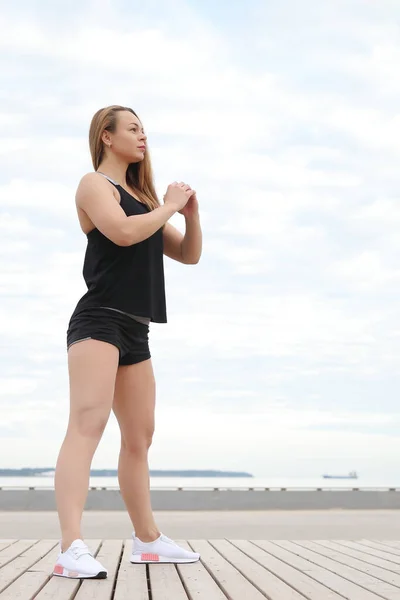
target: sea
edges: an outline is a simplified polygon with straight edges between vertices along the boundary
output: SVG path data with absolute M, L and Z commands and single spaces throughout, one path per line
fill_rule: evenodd
M 247 478 L 237 477 L 150 477 L 150 489 L 166 489 L 187 488 L 191 489 L 218 488 L 225 489 L 272 488 L 286 488 L 297 489 L 322 487 L 326 489 L 362 487 L 363 488 L 386 488 L 391 487 L 400 488 L 400 475 L 393 474 L 388 476 L 363 476 L 359 475 L 357 479 L 326 479 L 322 477 L 267 477 L 269 476 Z M 54 489 L 54 475 L 48 476 L 24 477 L 0 477 L 0 488 L 27 488 L 31 487 L 43 489 L 48 488 Z M 89 487 L 119 489 L 118 478 L 113 476 L 106 477 L 90 476 Z

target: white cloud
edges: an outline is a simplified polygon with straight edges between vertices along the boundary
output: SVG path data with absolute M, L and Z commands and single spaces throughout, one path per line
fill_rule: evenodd
M 293 470 L 293 457 L 301 446 L 303 463 L 295 472 L 347 468 L 348 461 L 391 473 L 393 453 L 399 449 L 392 429 L 398 423 L 397 396 L 400 355 L 397 299 L 400 291 L 398 264 L 399 187 L 398 156 L 399 140 L 398 4 L 385 0 L 377 7 L 355 0 L 315 4 L 250 2 L 245 15 L 232 4 L 229 20 L 207 5 L 159 2 L 157 15 L 144 6 L 138 11 L 103 0 L 101 5 L 89 0 L 60 8 L 59 14 L 18 10 L 9 5 L 2 15 L 0 125 L 0 192 L 1 312 L 2 406 L 8 427 L 0 438 L 0 455 L 14 456 L 9 466 L 26 464 L 20 439 L 35 441 L 30 464 L 54 464 L 68 414 L 68 385 L 65 338 L 69 316 L 85 288 L 81 271 L 86 241 L 77 221 L 74 196 L 79 177 L 92 169 L 87 140 L 89 121 L 97 108 L 114 102 L 132 106 L 143 120 L 148 135 L 157 191 L 161 197 L 170 181 L 187 180 L 198 192 L 205 241 L 200 264 L 189 268 L 166 259 L 168 326 L 153 325 L 151 335 L 153 360 L 158 381 L 158 430 L 152 453 L 153 467 L 197 467 L 238 468 L 265 474 Z M 97 466 L 115 464 L 119 433 L 113 418 L 96 457 Z M 183 221 L 179 214 L 170 221 L 183 231 Z
M 382 287 L 388 284 L 396 284 L 400 282 L 400 268 L 388 268 L 378 252 L 369 250 L 365 250 L 361 254 L 336 263 L 331 266 L 331 274 L 338 279 L 342 279 L 346 281 L 348 287 L 354 291 L 372 291 L 382 289 Z

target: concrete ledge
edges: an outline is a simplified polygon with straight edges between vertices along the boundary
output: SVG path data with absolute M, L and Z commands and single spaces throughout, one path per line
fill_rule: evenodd
M 327 490 L 321 491 L 275 490 L 187 490 L 150 490 L 153 510 L 252 510 L 315 510 L 338 509 L 400 509 L 400 491 L 356 490 Z M 55 494 L 54 489 L 12 490 L 0 489 L 0 511 L 56 511 Z M 115 511 L 126 510 L 119 489 L 89 489 L 85 510 Z

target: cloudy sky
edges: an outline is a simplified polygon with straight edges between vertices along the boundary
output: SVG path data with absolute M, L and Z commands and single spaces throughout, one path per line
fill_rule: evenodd
M 229 5 L 203 0 L 150 0 L 146 1 L 90 0 L 58 2 L 24 0 L 2 6 L 0 49 L 0 228 L 1 276 L 0 328 L 0 467 L 54 466 L 66 428 L 69 410 L 66 341 L 67 322 L 78 300 L 86 291 L 81 271 L 86 243 L 77 221 L 74 197 L 79 178 L 92 169 L 87 139 L 90 121 L 96 109 L 113 103 L 131 106 L 139 115 L 147 132 L 157 191 L 161 197 L 172 180 L 185 180 L 198 191 L 204 240 L 203 257 L 197 266 L 184 266 L 165 258 L 168 324 L 151 324 L 150 342 L 157 383 L 156 433 L 150 456 L 151 468 L 206 468 L 247 470 L 258 476 L 312 476 L 355 469 L 364 476 L 393 479 L 398 472 L 400 412 L 399 408 L 400 360 L 400 195 L 400 7 L 397 0 L 333 0 L 231 1 Z M 117 468 L 119 429 L 113 413 L 92 464 L 94 468 Z M 176 214 L 170 221 L 183 232 L 184 218 Z

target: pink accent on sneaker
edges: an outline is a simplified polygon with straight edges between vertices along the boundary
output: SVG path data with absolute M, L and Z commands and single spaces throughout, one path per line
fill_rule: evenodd
M 159 556 L 158 554 L 146 553 L 142 553 L 141 556 L 141 560 L 144 561 L 159 561 Z
M 62 576 L 63 572 L 63 568 L 62 565 L 57 564 L 55 567 L 53 572 L 56 574 L 61 574 Z

